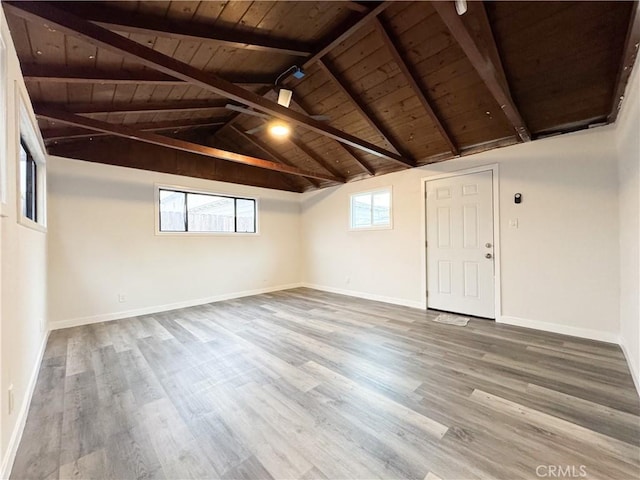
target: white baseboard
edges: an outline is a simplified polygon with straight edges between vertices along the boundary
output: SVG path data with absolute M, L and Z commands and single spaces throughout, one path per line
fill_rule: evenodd
M 425 310 L 426 308 L 426 299 L 422 302 L 396 298 L 361 292 L 313 284 L 303 283 L 302 286 L 307 288 L 354 297 L 386 303 L 403 306 Z
M 639 396 L 640 396 L 640 372 L 638 369 L 638 365 L 634 363 L 633 359 L 632 359 L 626 346 L 622 338 L 620 338 L 619 344 L 623 352 L 630 370 L 633 381 Z
M 301 283 L 290 284 L 231 293 L 167 304 L 153 306 L 130 310 L 91 316 L 74 318 L 50 323 L 50 329 L 54 330 L 84 325 L 103 322 L 156 313 L 206 304 L 221 301 L 261 294 L 301 287 Z
M 501 323 L 533 329 L 556 333 L 605 342 L 610 343 L 619 344 L 619 336 L 615 333 L 569 326 L 561 324 L 546 322 L 504 315 L 496 319 L 496 323 Z
M 36 361 L 35 360 L 23 400 L 17 415 L 17 419 L 6 450 L 0 469 L 0 479 L 8 479 L 10 475 L 16 455 L 18 447 L 20 443 L 27 419 L 29 409 L 36 384 L 47 342 L 50 332 L 46 332 L 40 346 Z

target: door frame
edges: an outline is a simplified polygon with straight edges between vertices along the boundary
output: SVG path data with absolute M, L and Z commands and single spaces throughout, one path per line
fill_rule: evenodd
M 425 310 L 428 308 L 427 292 L 428 288 L 427 267 L 427 211 L 426 207 L 427 197 L 427 182 L 447 178 L 489 171 L 493 172 L 492 179 L 493 202 L 494 270 L 494 314 L 496 323 L 502 322 L 501 295 L 501 260 L 499 190 L 499 164 L 490 164 L 481 166 L 468 168 L 449 172 L 437 173 L 421 178 L 421 200 L 422 243 L 421 254 L 423 270 L 422 281 L 422 290 L 424 297 Z

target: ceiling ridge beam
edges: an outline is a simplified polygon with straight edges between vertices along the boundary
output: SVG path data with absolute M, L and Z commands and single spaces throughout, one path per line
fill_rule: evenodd
M 428 98 L 425 90 L 419 84 L 418 77 L 400 53 L 387 28 L 379 18 L 376 18 L 374 23 L 377 29 L 393 59 L 406 79 L 411 89 L 435 125 L 440 134 L 447 144 L 450 151 L 455 155 L 459 155 L 459 149 L 453 140 L 451 134 L 446 128 L 432 107 L 431 102 Z
M 374 144 L 370 143 L 275 103 L 225 80 L 221 77 L 212 73 L 204 72 L 190 65 L 156 51 L 60 9 L 49 3 L 39 2 L 25 2 L 7 1 L 2 4 L 15 15 L 28 21 L 43 22 L 55 27 L 62 32 L 75 35 L 99 47 L 122 54 L 127 58 L 135 59 L 145 65 L 232 100 L 257 109 L 281 119 L 380 157 L 412 165 L 407 160 Z
M 123 12 L 112 7 L 98 6 L 94 4 L 86 5 L 82 2 L 73 1 L 63 3 L 62 9 L 106 28 L 120 32 L 168 37 L 201 42 L 213 42 L 234 48 L 244 49 L 302 57 L 308 57 L 312 51 L 312 46 L 302 43 L 249 32 L 241 32 L 201 22 L 195 22 L 191 21 L 182 23 L 157 16 L 132 12 Z
M 34 111 L 39 117 L 79 127 L 86 128 L 126 138 L 173 149 L 242 164 L 303 177 L 315 178 L 340 183 L 340 179 L 332 176 L 316 172 L 311 172 L 267 160 L 227 151 L 149 132 L 142 131 L 132 128 L 92 119 L 64 111 L 48 109 L 41 109 Z
M 531 134 L 511 95 L 501 63 L 497 54 L 497 49 L 482 2 L 469 2 L 469 11 L 464 15 L 477 14 L 482 23 L 488 25 L 489 29 L 484 36 L 483 40 L 487 49 L 487 55 L 483 54 L 479 46 L 466 26 L 461 16 L 457 15 L 453 1 L 431 2 L 432 6 L 457 42 L 479 75 L 513 127 L 520 138 L 525 142 L 531 141 Z
M 610 123 L 615 122 L 621 108 L 624 99 L 625 89 L 630 77 L 638 52 L 640 44 L 640 9 L 638 6 L 638 0 L 632 3 L 632 9 L 620 66 L 616 79 L 612 104 L 607 120 Z
M 158 122 L 149 122 L 127 125 L 141 131 L 159 131 L 176 129 L 180 130 L 211 126 L 221 125 L 225 123 L 223 119 L 201 119 L 197 120 L 178 120 Z M 87 138 L 111 135 L 104 132 L 98 132 L 84 128 L 70 127 L 62 127 L 60 128 L 46 129 L 42 130 L 43 140 L 48 143 L 60 140 L 70 139 Z
M 179 101 L 157 102 L 121 103 L 87 103 L 67 104 L 57 103 L 37 102 L 33 105 L 43 109 L 61 109 L 72 113 L 87 114 L 110 113 L 161 113 L 173 111 L 194 111 L 203 110 L 222 109 L 226 112 L 225 106 L 227 101 L 213 100 L 177 100 Z
M 57 83 L 80 84 L 92 83 L 101 84 L 133 84 L 170 85 L 185 85 L 185 82 L 168 75 L 151 70 L 130 71 L 126 70 L 113 71 L 83 67 L 71 67 L 55 65 L 30 64 L 21 64 L 23 78 L 27 81 L 34 81 L 42 83 Z M 247 85 L 271 85 L 274 79 L 270 76 L 229 74 L 224 76 L 226 80 L 236 84 Z
M 308 58 L 303 63 L 302 68 L 308 68 L 333 50 L 337 46 L 347 40 L 360 29 L 367 25 L 393 3 L 392 1 L 384 1 L 371 10 L 365 13 L 357 20 L 343 31 L 339 33 L 333 33 L 328 36 L 330 40 L 322 47 L 317 50 Z
M 278 163 L 295 167 L 295 165 L 280 153 L 268 145 L 234 125 L 229 125 L 228 129 L 240 136 L 245 141 L 253 145 L 261 150 Z M 302 177 L 306 183 L 307 182 L 316 188 L 320 188 L 320 183 L 316 180 Z
M 318 64 L 329 77 L 332 82 L 337 86 L 341 92 L 357 110 L 358 112 L 376 133 L 386 142 L 394 148 L 404 159 L 395 161 L 409 168 L 415 166 L 415 160 L 406 161 L 404 158 L 410 158 L 398 143 L 392 139 L 391 134 L 382 124 L 369 107 L 357 97 L 356 93 L 341 79 L 336 69 L 326 60 L 318 60 Z

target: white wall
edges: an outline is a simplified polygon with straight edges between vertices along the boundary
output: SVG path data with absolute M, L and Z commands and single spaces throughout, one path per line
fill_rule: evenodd
M 640 95 L 640 69 L 636 65 L 627 89 L 625 101 L 616 125 L 616 140 L 619 164 L 620 250 L 620 284 L 621 288 L 620 305 L 620 328 L 621 344 L 627 356 L 638 391 L 640 392 L 640 223 Z
M 49 318 L 53 328 L 74 324 L 106 320 L 208 302 L 218 299 L 276 289 L 298 284 L 300 279 L 300 225 L 298 194 L 244 186 L 52 157 L 49 161 L 48 178 L 49 200 L 49 254 L 48 258 Z M 259 197 L 259 235 L 199 235 L 155 235 L 155 183 L 205 191 Z M 118 294 L 126 294 L 126 303 L 119 303 Z
M 24 98 L 28 98 L 4 15 L 0 7 L 0 34 L 7 48 L 7 65 L 6 76 L 8 91 L 6 102 L 6 115 L 0 123 L 6 137 L 6 151 L 0 149 L 0 155 L 6 155 L 6 203 L 0 206 L 0 411 L 0 478 L 6 478 L 13 458 L 26 413 L 46 334 L 46 277 L 45 273 L 46 259 L 46 233 L 20 224 L 18 214 L 17 174 L 19 127 L 17 120 L 19 105 L 18 95 L 22 92 Z M 15 404 L 11 415 L 8 406 L 8 385 L 13 385 Z M 35 118 L 30 110 L 31 120 L 35 122 Z
M 617 174 L 613 127 L 604 127 L 518 145 L 303 195 L 302 205 L 303 253 L 304 260 L 303 281 L 311 286 L 424 308 L 424 238 L 422 212 L 422 179 L 434 174 L 494 163 L 499 164 L 501 258 L 502 262 L 502 321 L 609 341 L 617 341 L 619 329 L 619 263 Z M 348 231 L 349 194 L 386 185 L 393 185 L 393 230 Z M 522 192 L 523 202 L 519 205 L 513 204 L 513 194 Z M 509 228 L 509 220 L 518 218 L 519 228 Z

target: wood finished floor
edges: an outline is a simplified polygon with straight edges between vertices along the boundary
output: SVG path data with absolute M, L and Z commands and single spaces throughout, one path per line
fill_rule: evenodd
M 297 289 L 151 315 L 51 332 L 11 479 L 100 478 L 347 479 L 401 478 L 426 479 L 496 478 L 500 479 L 539 478 L 553 466 L 572 467 L 573 476 L 608 479 L 637 479 L 640 475 L 640 404 L 623 356 L 617 346 L 471 319 L 467 328 L 433 323 L 433 313 L 304 289 Z

